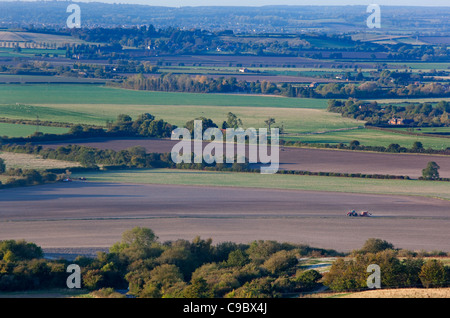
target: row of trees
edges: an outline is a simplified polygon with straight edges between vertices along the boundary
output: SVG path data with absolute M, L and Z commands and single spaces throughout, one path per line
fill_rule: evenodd
M 361 250 L 354 251 L 351 259 L 338 258 L 332 265 L 329 271 L 324 276 L 323 283 L 334 291 L 358 290 L 367 288 L 367 279 L 370 274 L 366 270 L 369 264 L 376 264 L 380 266 L 381 278 L 381 288 L 387 288 L 418 287 L 424 287 L 428 288 L 437 287 L 444 287 L 450 285 L 450 267 L 444 265 L 444 263 L 438 259 L 431 259 L 425 260 L 419 257 L 413 257 L 399 258 L 399 251 L 390 243 L 380 239 L 368 239 Z
M 420 287 L 431 288 L 449 286 L 450 268 L 437 258 L 424 259 L 410 251 L 399 251 L 390 243 L 380 239 L 369 238 L 360 250 L 355 250 L 350 255 L 300 244 L 284 243 L 268 240 L 259 240 L 246 244 L 225 242 L 213 245 L 211 239 L 203 239 L 196 237 L 191 241 L 180 239 L 174 241 L 160 242 L 152 229 L 136 227 L 122 233 L 122 240 L 112 245 L 108 252 L 99 252 L 96 258 L 78 256 L 73 262 L 81 267 L 82 288 L 89 290 L 104 290 L 103 294 L 111 294 L 114 289 L 129 289 L 129 293 L 137 297 L 154 298 L 264 298 L 283 297 L 313 290 L 324 284 L 334 291 L 359 290 L 367 288 L 367 279 L 370 274 L 366 270 L 369 264 L 377 264 L 381 269 L 381 288 Z M 68 262 L 64 260 L 44 260 L 41 248 L 33 243 L 22 241 L 0 241 L 0 291 L 7 291 L 65 287 L 67 276 L 65 272 Z M 321 274 L 315 270 L 304 268 L 302 259 L 310 257 L 337 257 L 328 272 Z M 409 255 L 406 257 L 399 257 L 401 252 Z
M 209 78 L 205 76 L 177 75 L 169 73 L 165 73 L 160 76 L 155 76 L 147 77 L 142 74 L 134 75 L 129 77 L 120 83 L 109 82 L 108 84 L 113 86 L 118 85 L 123 88 L 128 89 L 173 92 L 208 93 L 243 93 L 266 94 L 282 94 L 283 90 L 279 88 L 276 84 L 264 80 L 260 82 L 248 82 L 244 80 L 238 80 L 234 77 L 227 78 L 223 77 L 217 79 Z
M 357 140 L 352 140 L 347 144 L 343 143 L 333 144 L 326 143 L 322 144 L 314 144 L 306 143 L 298 141 L 285 141 L 281 140 L 279 145 L 298 147 L 312 147 L 319 148 L 340 149 L 349 150 L 372 151 L 380 152 L 397 153 L 418 153 L 437 154 L 441 154 L 446 155 L 450 154 L 450 148 L 440 150 L 429 148 L 425 148 L 422 143 L 418 141 L 414 142 L 411 148 L 403 147 L 396 143 L 392 143 L 386 147 L 384 146 L 371 146 L 363 145 Z
M 408 97 L 445 97 L 450 96 L 450 87 L 436 82 L 424 84 L 418 83 L 399 82 L 394 81 L 394 78 L 398 80 L 399 77 L 395 77 L 395 73 L 389 73 L 393 77 L 381 78 L 379 81 L 364 81 L 358 84 L 352 83 L 335 83 L 321 84 L 314 87 L 301 86 L 294 84 L 284 83 L 280 84 L 271 82 L 266 80 L 248 82 L 244 80 L 238 80 L 234 77 L 227 78 L 223 77 L 215 79 L 204 76 L 176 75 L 170 73 L 166 73 L 159 76 L 151 76 L 147 77 L 141 74 L 131 76 L 120 82 L 108 82 L 109 85 L 130 89 L 155 91 L 178 92 L 211 93 L 243 93 L 280 95 L 289 97 L 312 98 L 358 98 L 362 99 L 371 98 L 388 98 L 405 96 Z M 389 84 L 384 84 L 381 80 L 388 81 Z
M 362 101 L 350 98 L 344 101 L 333 99 L 329 100 L 327 110 L 331 112 L 340 113 L 342 116 L 366 121 L 372 125 L 387 125 L 392 118 L 397 118 L 401 120 L 400 125 L 413 127 L 420 126 L 450 126 L 450 103 L 446 101 L 441 101 L 434 104 L 425 102 L 423 103 L 411 103 L 399 105 L 390 105 L 378 104 L 376 101 L 372 102 Z
M 172 132 L 177 126 L 169 123 L 161 119 L 157 119 L 152 115 L 148 113 L 140 114 L 134 121 L 128 114 L 118 114 L 116 121 L 107 121 L 106 128 L 87 125 L 80 125 L 66 124 L 71 126 L 69 132 L 62 134 L 45 134 L 41 132 L 37 132 L 28 137 L 2 137 L 2 141 L 6 143 L 40 142 L 47 141 L 66 140 L 76 138 L 113 137 L 144 137 L 165 138 L 170 137 Z M 42 122 L 34 121 L 37 124 Z M 51 121 L 49 124 L 52 125 Z

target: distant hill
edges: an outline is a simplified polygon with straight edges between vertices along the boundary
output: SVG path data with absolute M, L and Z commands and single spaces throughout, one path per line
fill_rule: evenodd
M 366 6 L 273 6 L 251 7 L 182 7 L 178 8 L 149 6 L 129 4 L 80 3 L 82 22 L 83 27 L 139 26 L 153 24 L 156 28 L 177 27 L 188 29 L 193 28 L 204 29 L 212 31 L 223 30 L 231 30 L 236 33 L 243 32 L 272 33 L 276 32 L 283 33 L 313 32 L 320 31 L 334 33 L 367 31 L 366 20 L 369 15 L 366 11 Z M 423 35 L 433 36 L 441 36 L 450 35 L 450 7 L 382 7 L 382 32 L 406 32 L 410 33 L 419 32 Z M 17 28 L 32 25 L 37 28 L 48 27 L 64 28 L 69 14 L 65 11 L 69 3 L 62 1 L 52 1 L 26 2 L 15 1 L 11 2 L 0 2 L 0 27 Z

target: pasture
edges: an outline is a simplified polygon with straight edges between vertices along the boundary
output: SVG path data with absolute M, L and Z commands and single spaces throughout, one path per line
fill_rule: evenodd
M 41 120 L 106 126 L 106 121 L 114 121 L 119 114 L 128 114 L 134 118 L 143 113 L 148 113 L 178 126 L 183 126 L 187 121 L 201 116 L 210 118 L 220 127 L 228 112 L 232 112 L 242 119 L 244 127 L 266 128 L 264 121 L 269 117 L 275 118 L 276 124 L 272 127 L 284 127 L 286 135 L 282 135 L 282 139 L 312 143 L 347 143 L 357 139 L 361 144 L 369 146 L 387 146 L 392 143 L 397 143 L 404 147 L 410 148 L 415 141 L 421 141 L 426 148 L 444 149 L 450 146 L 450 139 L 431 137 L 420 137 L 362 129 L 352 129 L 362 127 L 365 122 L 341 117 L 340 115 L 326 112 L 327 99 L 290 98 L 271 96 L 220 94 L 173 93 L 163 92 L 137 91 L 112 88 L 98 85 L 44 84 L 34 85 L 0 85 L 0 116 L 17 119 L 36 119 L 38 115 Z
M 283 139 L 294 141 L 299 141 L 312 144 L 317 143 L 323 143 L 336 144 L 343 143 L 347 144 L 353 140 L 358 140 L 361 145 L 370 146 L 382 146 L 386 147 L 394 143 L 398 144 L 403 147 L 411 148 L 415 141 L 421 142 L 425 148 L 441 149 L 445 149 L 450 146 L 450 138 L 444 138 L 424 136 L 418 136 L 393 133 L 393 132 L 368 129 L 358 129 L 356 130 L 332 131 L 319 134 L 292 136 L 290 136 Z
M 327 100 L 286 98 L 274 96 L 239 95 L 227 94 L 174 93 L 126 90 L 96 85 L 63 85 L 52 84 L 48 85 L 4 85 L 0 86 L 0 105 L 15 104 L 29 104 L 33 105 L 46 104 L 89 104 L 93 105 L 104 104 L 129 105 L 179 105 L 215 106 L 260 107 L 301 108 L 324 109 L 327 107 Z
M 25 137 L 29 136 L 33 134 L 37 131 L 44 133 L 55 134 L 62 134 L 68 132 L 69 130 L 68 128 L 56 127 L 39 126 L 33 125 L 18 124 L 6 123 L 0 123 L 0 136 L 17 137 Z

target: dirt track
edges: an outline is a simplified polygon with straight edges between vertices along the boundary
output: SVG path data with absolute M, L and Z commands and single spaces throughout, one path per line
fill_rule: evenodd
M 280 147 L 280 169 L 295 170 L 301 170 L 317 172 L 325 172 L 358 173 L 409 176 L 412 178 L 418 178 L 429 161 L 434 161 L 438 163 L 441 168 L 439 171 L 441 177 L 450 178 L 450 156 L 440 156 L 409 154 L 393 154 L 349 151 L 318 149 L 294 148 Z M 54 147 L 71 144 L 77 144 L 104 149 L 120 150 L 139 145 L 145 147 L 148 152 L 156 152 L 165 153 L 170 152 L 173 146 L 177 141 L 158 139 L 146 139 L 142 138 L 122 139 L 100 139 L 77 140 L 61 143 L 44 143 L 43 145 L 49 147 Z
M 249 242 L 258 239 L 270 239 L 281 241 L 304 243 L 318 247 L 347 251 L 361 247 L 367 238 L 374 237 L 385 239 L 400 248 L 450 251 L 450 202 L 431 198 L 357 194 L 241 188 L 225 188 L 159 185 L 114 184 L 86 182 L 74 182 L 22 188 L 0 190 L 0 239 L 25 239 L 36 243 L 45 249 L 52 248 L 68 249 L 73 248 L 95 249 L 108 247 L 119 240 L 122 232 L 135 226 L 151 227 L 162 241 L 184 238 L 190 240 L 199 235 L 203 238 L 212 237 L 214 243 L 226 241 Z M 349 218 L 344 215 L 349 209 L 370 210 L 376 216 L 371 218 Z

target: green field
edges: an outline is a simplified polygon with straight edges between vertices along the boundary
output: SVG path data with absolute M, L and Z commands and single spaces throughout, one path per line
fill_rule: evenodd
M 286 135 L 282 135 L 282 139 L 312 143 L 348 143 L 353 140 L 358 140 L 361 144 L 369 146 L 387 146 L 393 142 L 409 148 L 416 141 L 421 141 L 426 148 L 444 149 L 450 146 L 450 139 L 415 136 L 355 128 L 362 127 L 365 122 L 343 117 L 339 114 L 326 112 L 327 99 L 303 99 L 265 96 L 213 94 L 170 93 L 126 90 L 106 87 L 98 85 L 79 85 L 37 84 L 35 85 L 0 85 L 0 117 L 35 120 L 38 116 L 41 120 L 82 124 L 105 125 L 107 120 L 115 120 L 119 114 L 127 114 L 134 118 L 143 113 L 150 113 L 156 117 L 178 126 L 183 126 L 188 121 L 201 116 L 211 118 L 219 127 L 226 118 L 228 112 L 232 112 L 242 119 L 244 127 L 264 128 L 266 118 L 273 117 L 277 121 L 273 127 L 284 127 Z M 25 136 L 30 134 L 30 130 L 14 132 L 16 136 Z
M 189 120 L 202 116 L 210 118 L 220 126 L 227 117 L 227 112 L 232 112 L 241 118 L 245 127 L 266 128 L 264 121 L 269 117 L 273 117 L 277 120 L 275 126 L 284 126 L 287 133 L 299 133 L 323 131 L 361 126 L 363 122 L 342 117 L 338 114 L 315 109 L 287 108 L 224 107 L 212 106 L 145 105 L 72 105 L 57 104 L 45 106 L 15 105 L 8 105 L 0 106 L 0 117 L 34 119 L 38 116 L 42 120 L 100 125 L 105 125 L 105 120 L 115 120 L 117 116 L 122 113 L 128 114 L 134 118 L 143 113 L 150 113 L 158 118 L 162 118 L 167 121 L 178 126 L 183 126 Z
M 6 85 L 0 87 L 0 117 L 19 119 L 34 119 L 38 116 L 42 120 L 100 125 L 105 125 L 106 120 L 115 120 L 118 114 L 128 114 L 134 118 L 143 113 L 150 113 L 169 122 L 178 126 L 183 126 L 187 121 L 202 116 L 210 118 L 220 126 L 227 116 L 227 112 L 232 112 L 242 119 L 244 127 L 265 128 L 264 120 L 270 117 L 274 117 L 276 121 L 275 126 L 284 127 L 286 132 L 291 134 L 324 131 L 362 126 L 364 122 L 341 117 L 339 114 L 329 113 L 323 110 L 326 106 L 327 100 L 301 99 L 293 99 L 278 97 L 210 94 L 168 93 L 124 90 L 92 85 Z
M 398 134 L 390 132 L 367 129 L 356 129 L 358 130 L 337 131 L 333 131 L 320 134 L 306 135 L 302 135 L 294 137 L 286 137 L 285 140 L 298 141 L 310 143 L 330 143 L 328 144 L 348 143 L 354 140 L 358 140 L 362 145 L 369 146 L 384 146 L 386 147 L 393 143 L 396 143 L 404 147 L 411 148 L 411 147 L 415 141 L 421 142 L 425 148 L 441 149 L 445 149 L 450 146 L 450 138 L 445 138 L 422 136 L 418 136 L 402 134 Z
M 298 108 L 326 109 L 327 105 L 327 100 L 286 98 L 273 96 L 265 96 L 218 94 L 175 93 L 139 91 L 111 88 L 98 85 L 69 85 L 47 84 L 37 85 L 0 85 L 0 104 L 29 104 L 33 105 L 46 104 L 106 104 L 129 105 L 183 105 L 214 106 L 265 107 Z
M 450 127 L 421 127 L 419 128 L 392 128 L 392 129 L 406 132 L 410 132 L 422 134 L 424 133 L 428 134 L 439 133 L 450 133 Z
M 16 83 L 25 84 L 48 84 L 52 83 L 59 84 L 57 83 L 88 84 L 92 83 L 97 84 L 102 84 L 106 82 L 106 80 L 94 78 L 80 78 L 76 77 L 56 76 L 34 75 L 18 75 L 4 74 L 0 74 L 0 84 L 18 84 Z
M 55 134 L 62 134 L 68 132 L 69 128 L 55 127 L 38 126 L 32 125 L 14 124 L 8 123 L 0 123 L 0 136 L 19 137 L 26 137 L 33 134 L 37 131 L 44 133 Z
M 435 69 L 436 70 L 445 70 L 449 69 L 450 65 L 450 63 L 443 63 L 429 62 L 417 63 L 399 62 L 397 63 L 391 62 L 386 64 L 393 66 L 398 66 L 400 67 L 405 65 L 413 69 L 422 70 L 431 70 Z
M 355 178 L 289 175 L 282 175 L 278 174 L 268 175 L 253 173 L 213 172 L 185 170 L 156 169 L 151 170 L 140 170 L 85 173 L 81 176 L 87 177 L 89 181 L 127 183 L 158 184 L 216 186 L 239 187 L 268 188 L 279 189 L 325 191 L 355 193 L 379 194 L 405 195 L 435 197 L 450 200 L 450 188 L 447 182 L 436 182 L 412 180 L 390 180 Z M 80 177 L 81 175 L 74 175 L 72 177 Z

